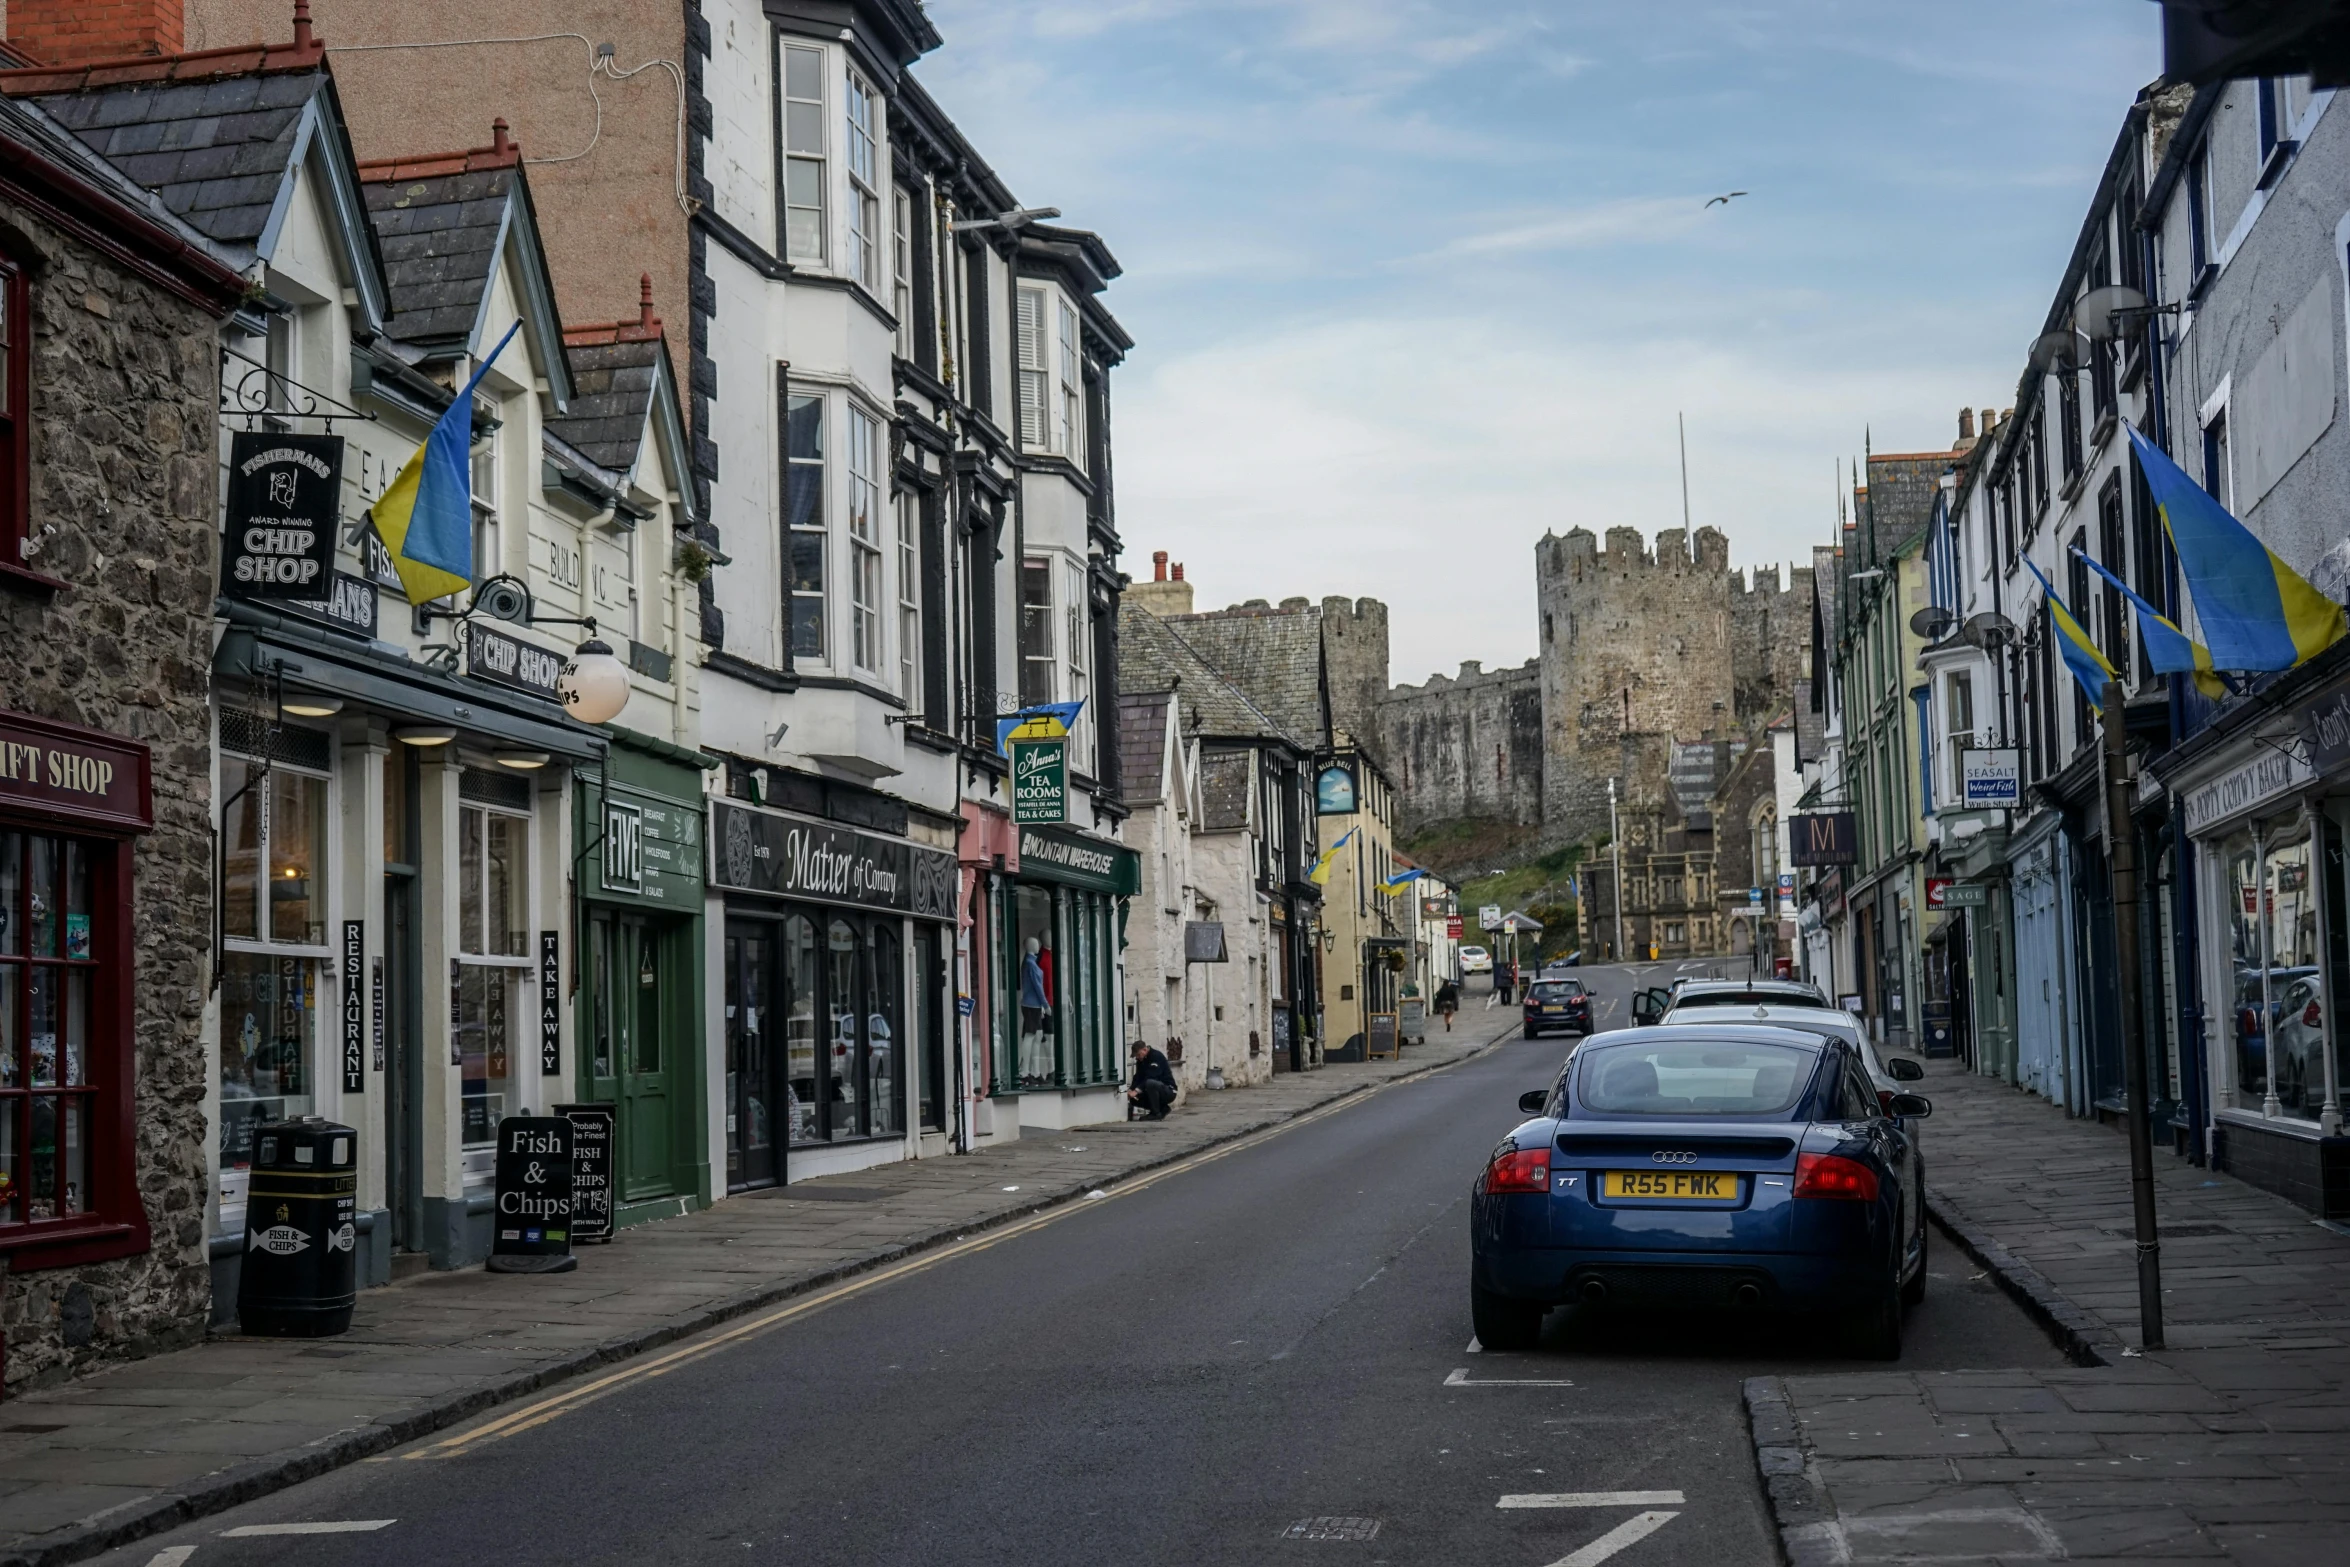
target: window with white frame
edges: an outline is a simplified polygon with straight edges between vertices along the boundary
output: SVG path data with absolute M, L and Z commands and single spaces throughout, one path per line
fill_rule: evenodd
M 869 290 L 879 291 L 881 236 L 877 145 L 878 97 L 854 71 L 848 73 L 845 100 L 846 160 L 851 183 L 848 218 L 848 272 Z
M 1082 381 L 1079 353 L 1080 344 L 1077 313 L 1069 303 L 1061 301 L 1058 308 L 1059 420 L 1056 449 L 1073 458 L 1081 447 L 1081 411 Z
M 1092 738 L 1095 715 L 1091 700 L 1089 599 L 1084 565 L 1071 563 L 1066 570 L 1065 619 L 1069 683 L 1067 700 L 1084 703 L 1072 728 L 1069 750 L 1074 764 L 1089 773 L 1094 772 Z
M 826 261 L 825 222 L 825 57 L 822 49 L 789 45 L 783 46 L 784 224 L 787 260 L 822 264 Z
M 471 480 L 473 527 L 473 574 L 476 582 L 503 571 L 500 494 L 502 438 L 506 431 L 501 421 L 471 452 Z M 493 419 L 501 418 L 503 409 L 493 403 L 485 412 Z
M 1052 561 L 1034 557 L 1023 562 L 1020 575 L 1019 677 L 1021 706 L 1031 707 L 1055 702 L 1057 685 L 1054 640 Z
M 848 488 L 852 654 L 856 667 L 878 673 L 882 666 L 883 555 L 881 546 L 880 423 L 862 408 L 851 404 L 848 423 Z
M 2264 172 L 2280 147 L 2292 142 L 2301 114 L 2311 100 L 2311 78 L 2306 75 L 2259 78 L 2256 83 L 2256 102 L 2258 114 L 2259 156 Z
M 823 660 L 826 656 L 825 613 L 824 425 L 822 397 L 814 395 L 791 395 L 786 424 L 785 501 L 790 590 L 790 654 L 795 659 Z
M 910 711 L 919 713 L 923 704 L 920 664 L 923 636 L 921 621 L 921 582 L 919 564 L 919 497 L 912 492 L 900 492 L 895 503 L 897 573 L 899 686 Z
M 893 190 L 892 213 L 892 309 L 897 321 L 896 352 L 902 359 L 914 357 L 914 329 L 912 303 L 913 254 L 912 231 L 912 195 L 901 186 Z
M 1045 295 L 1043 289 L 1022 287 L 1017 293 L 1017 371 L 1018 375 L 1020 440 L 1024 448 L 1045 449 L 1051 441 L 1048 355 L 1045 340 Z
M 461 1075 L 462 1145 L 485 1149 L 494 1142 L 498 1122 L 519 1110 L 525 1035 L 523 989 L 531 976 L 529 876 L 532 790 L 529 781 L 469 767 L 460 777 L 458 824 L 458 961 L 453 1002 L 454 1049 Z

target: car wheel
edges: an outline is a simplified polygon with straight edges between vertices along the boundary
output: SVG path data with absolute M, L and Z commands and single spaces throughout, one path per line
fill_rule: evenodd
M 1471 1290 L 1472 1318 L 1475 1336 L 1483 1349 L 1502 1352 L 1531 1350 L 1537 1346 L 1546 1309 L 1541 1303 L 1503 1296 L 1472 1283 Z
M 1902 1310 L 1900 1292 L 1890 1277 L 1874 1305 L 1855 1316 L 1850 1328 L 1851 1349 L 1857 1358 L 1888 1361 L 1900 1359 L 1902 1338 Z
M 1912 1307 L 1922 1304 L 1926 1295 L 1930 1238 L 1930 1227 L 1921 1219 L 1919 1234 L 1919 1250 L 1915 1273 L 1901 1286 L 1900 1299 L 1904 1306 Z

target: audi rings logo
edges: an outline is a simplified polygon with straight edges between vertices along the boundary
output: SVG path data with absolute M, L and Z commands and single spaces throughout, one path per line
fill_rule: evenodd
M 1690 1165 L 1696 1162 L 1696 1153 L 1688 1151 L 1660 1151 L 1652 1154 L 1652 1161 L 1658 1164 Z

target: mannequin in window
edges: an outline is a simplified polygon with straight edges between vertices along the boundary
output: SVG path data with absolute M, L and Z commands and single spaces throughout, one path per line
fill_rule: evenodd
M 1039 938 L 1029 937 L 1024 940 L 1020 971 L 1021 1036 L 1020 1045 L 1020 1070 L 1024 1082 L 1049 1081 L 1052 1067 L 1052 1045 L 1047 1029 L 1051 1004 L 1049 975 Z

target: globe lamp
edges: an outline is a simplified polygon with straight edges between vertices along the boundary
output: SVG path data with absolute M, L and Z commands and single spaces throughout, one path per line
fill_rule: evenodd
M 616 717 L 627 704 L 630 692 L 627 668 L 604 641 L 593 638 L 579 645 L 559 676 L 556 687 L 568 714 L 585 723 L 602 724 Z

